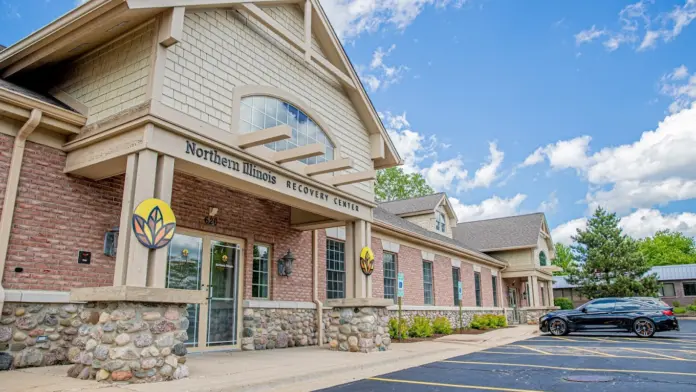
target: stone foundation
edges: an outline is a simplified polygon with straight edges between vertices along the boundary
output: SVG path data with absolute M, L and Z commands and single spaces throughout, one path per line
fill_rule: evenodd
M 126 302 L 98 302 L 86 304 L 80 315 L 80 320 L 86 320 L 79 328 L 69 331 L 75 334 L 67 354 L 68 360 L 74 364 L 68 371 L 68 376 L 83 379 L 95 379 L 102 382 L 116 382 L 143 383 L 185 378 L 189 372 L 185 364 L 187 351 L 184 343 L 188 338 L 186 332 L 189 322 L 185 305 Z
M 83 304 L 52 304 L 30 303 L 5 303 L 0 318 L 0 370 L 8 370 L 12 368 L 18 368 L 60 365 L 69 363 L 69 354 L 76 341 L 81 342 L 78 335 L 83 325 L 90 322 L 92 312 L 85 312 Z
M 242 349 L 247 351 L 256 350 L 264 350 L 317 345 L 318 341 L 316 314 L 316 309 L 280 309 L 258 308 L 245 308 L 243 312 Z
M 402 318 L 410 322 L 417 316 L 425 317 L 431 320 L 441 317 L 446 317 L 450 322 L 453 329 L 459 328 L 459 312 L 458 308 L 446 309 L 436 309 L 430 310 L 424 309 L 412 310 L 407 308 L 407 310 L 401 310 Z M 462 325 L 465 329 L 470 324 L 475 314 L 494 314 L 498 315 L 505 314 L 509 324 L 512 324 L 510 311 L 506 311 L 502 309 L 480 310 L 462 309 Z M 390 318 L 398 318 L 398 311 L 390 307 L 389 314 Z
M 389 311 L 384 307 L 362 307 L 358 308 L 342 307 L 334 307 L 328 314 L 330 321 L 327 333 L 331 350 L 358 352 L 386 351 L 389 347 L 391 342 L 388 331 Z

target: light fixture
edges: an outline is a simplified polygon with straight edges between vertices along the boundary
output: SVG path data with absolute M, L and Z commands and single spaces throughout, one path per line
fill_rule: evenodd
M 216 207 L 210 207 L 209 210 L 209 216 L 212 217 L 216 216 L 218 212 L 218 208 Z
M 119 231 L 119 227 L 115 227 L 105 233 L 104 238 L 103 253 L 108 256 L 112 257 L 116 256 L 118 239 Z
M 292 272 L 293 268 L 293 263 L 295 258 L 290 249 L 283 257 L 278 260 L 278 274 L 281 276 L 290 276 Z

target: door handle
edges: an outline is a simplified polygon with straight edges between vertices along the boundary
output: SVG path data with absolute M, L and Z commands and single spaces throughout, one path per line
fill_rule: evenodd
M 210 300 L 212 297 L 212 290 L 214 286 L 212 285 L 208 285 L 208 298 L 207 296 L 206 300 Z

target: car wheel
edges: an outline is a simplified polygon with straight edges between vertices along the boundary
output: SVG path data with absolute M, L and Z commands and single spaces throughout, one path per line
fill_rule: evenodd
M 638 337 L 645 338 L 649 338 L 653 336 L 656 331 L 655 324 L 650 319 L 644 318 L 640 318 L 635 320 L 633 324 L 633 331 Z
M 556 318 L 549 320 L 549 332 L 554 336 L 560 336 L 567 335 L 569 332 L 567 323 L 563 320 L 559 318 Z

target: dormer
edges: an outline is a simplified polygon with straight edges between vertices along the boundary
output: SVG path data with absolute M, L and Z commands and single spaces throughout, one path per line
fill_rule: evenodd
M 438 193 L 436 194 L 414 198 L 393 201 L 381 203 L 380 207 L 391 213 L 431 231 L 453 239 L 453 229 L 457 223 L 457 217 L 445 193 Z

